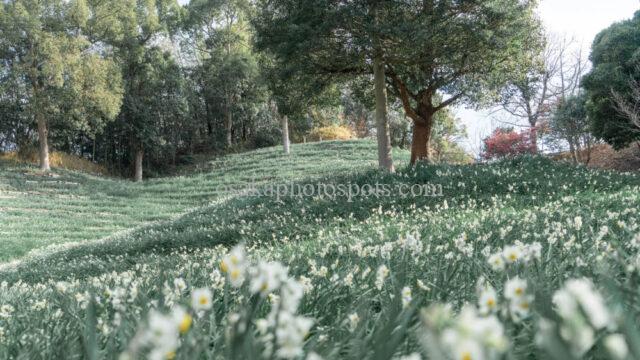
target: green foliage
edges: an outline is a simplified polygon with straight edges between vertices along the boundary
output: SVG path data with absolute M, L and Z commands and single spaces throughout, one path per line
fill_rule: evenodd
M 558 105 L 553 115 L 548 124 L 549 130 L 546 140 L 550 140 L 552 144 L 557 144 L 559 140 L 570 144 L 570 149 L 579 150 L 583 148 L 588 148 L 595 142 L 591 133 L 591 126 L 588 115 L 587 106 L 587 97 L 585 93 L 579 93 L 578 95 L 570 97 Z
M 636 13 L 633 19 L 617 23 L 600 33 L 593 42 L 591 58 L 593 69 L 584 77 L 582 86 L 586 89 L 589 102 L 588 109 L 591 120 L 591 130 L 596 137 L 604 140 L 618 150 L 623 148 L 635 141 L 640 140 L 640 134 L 631 130 L 633 126 L 629 119 L 616 112 L 613 96 L 614 91 L 625 97 L 632 97 L 631 80 L 636 81 L 640 80 L 640 13 Z
M 246 1 L 226 0 L 224 1 L 196 1 L 189 3 L 185 26 L 192 39 L 191 50 L 197 61 L 194 73 L 201 87 L 201 94 L 204 105 L 204 115 L 208 128 L 208 134 L 212 139 L 216 148 L 230 148 L 235 142 L 245 143 L 258 134 L 249 134 L 247 129 L 256 130 L 260 122 L 259 113 L 266 108 L 266 85 L 262 76 L 260 64 L 260 56 L 252 50 L 252 29 L 248 21 L 253 7 Z
M 25 104 L 9 108 L 14 127 L 34 128 L 36 117 L 45 118 L 52 126 L 52 134 L 70 129 L 90 134 L 98 133 L 118 114 L 122 98 L 122 84 L 119 70 L 112 60 L 93 48 L 87 36 L 90 31 L 86 26 L 86 3 L 82 2 L 14 0 L 2 3 L 0 17 L 0 55 L 3 66 L 0 88 L 9 93 L 1 97 L 5 102 Z
M 292 80 L 299 76 L 311 76 L 316 82 L 315 87 L 327 86 L 333 82 L 370 74 L 374 51 L 383 51 L 392 90 L 404 102 L 406 114 L 417 122 L 428 122 L 434 112 L 456 101 L 476 104 L 495 100 L 497 92 L 509 79 L 521 73 L 530 62 L 528 54 L 539 47 L 538 23 L 533 13 L 535 3 L 530 1 L 497 0 L 487 1 L 444 2 L 422 1 L 389 2 L 343 1 L 335 2 L 278 0 L 261 3 L 262 12 L 256 19 L 258 48 L 269 50 L 286 70 L 282 71 L 284 81 Z M 431 99 L 439 92 L 451 94 L 451 100 L 434 104 Z M 379 38 L 378 50 L 373 49 L 375 40 Z
M 457 142 L 467 136 L 466 128 L 460 124 L 460 120 L 456 118 L 448 109 L 445 109 L 437 113 L 434 122 L 434 127 L 432 131 L 432 140 L 431 145 L 433 153 L 433 159 L 437 162 L 442 162 L 456 164 L 467 164 L 473 162 L 473 159 Z

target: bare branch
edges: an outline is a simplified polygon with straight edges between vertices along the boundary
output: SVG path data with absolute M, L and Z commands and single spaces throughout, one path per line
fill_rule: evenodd
M 631 100 L 628 100 L 625 96 L 618 92 L 612 90 L 613 101 L 615 110 L 622 116 L 627 119 L 633 124 L 632 131 L 636 132 L 640 132 L 640 82 L 634 80 L 630 80 L 631 96 Z

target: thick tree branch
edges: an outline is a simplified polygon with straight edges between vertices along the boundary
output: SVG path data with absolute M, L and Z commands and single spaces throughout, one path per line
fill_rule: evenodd
M 459 93 L 444 101 L 434 108 L 434 112 L 435 112 L 439 111 L 448 106 L 452 104 L 459 99 L 464 96 L 464 93 Z
M 410 118 L 416 123 L 426 123 L 426 120 L 421 117 L 411 106 L 411 97 L 415 100 L 416 96 L 409 91 L 406 86 L 393 70 L 389 68 L 389 76 L 391 79 L 394 87 L 399 95 L 405 111 L 406 115 Z

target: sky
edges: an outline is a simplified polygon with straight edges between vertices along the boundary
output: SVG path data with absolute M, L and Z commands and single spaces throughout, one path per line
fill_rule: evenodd
M 637 10 L 640 10 L 640 0 L 542 0 L 539 7 L 538 13 L 548 32 L 569 38 L 573 38 L 577 46 L 581 46 L 588 55 L 593 40 L 598 33 L 615 22 L 631 18 Z M 479 112 L 457 107 L 454 111 L 456 115 L 467 126 L 468 138 L 462 144 L 466 150 L 475 154 L 479 151 L 481 144 L 481 139 L 490 134 L 494 128 L 501 125 L 500 120 L 507 120 L 504 115 L 493 111 L 483 111 Z

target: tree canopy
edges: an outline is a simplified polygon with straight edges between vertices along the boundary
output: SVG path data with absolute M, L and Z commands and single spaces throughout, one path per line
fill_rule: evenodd
M 530 62 L 526 55 L 540 45 L 539 24 L 533 12 L 535 5 L 533 1 L 500 0 L 482 1 L 357 1 L 273 0 L 262 2 L 262 12 L 257 21 L 258 46 L 274 53 L 288 69 L 289 74 L 303 73 L 312 75 L 323 84 L 373 73 L 373 61 L 378 52 L 383 55 L 389 90 L 402 101 L 406 114 L 414 123 L 414 143 L 412 147 L 412 161 L 429 158 L 428 148 L 434 113 L 456 102 L 472 105 L 480 105 L 495 101 L 499 90 L 508 80 L 526 69 Z M 449 95 L 442 102 L 435 102 L 437 93 Z
M 15 0 L 3 2 L 0 6 L 0 53 L 2 67 L 0 87 L 9 93 L 1 98 L 18 105 L 12 109 L 19 113 L 12 119 L 37 124 L 40 149 L 40 165 L 43 170 L 49 170 L 48 141 L 50 131 L 69 128 L 91 134 L 101 131 L 107 122 L 113 119 L 119 112 L 122 95 L 121 77 L 116 64 L 103 53 L 92 47 L 85 17 L 86 5 L 82 0 L 70 1 L 54 1 Z
M 583 78 L 583 87 L 587 90 L 588 104 L 588 110 L 591 120 L 591 127 L 594 135 L 618 149 L 623 148 L 635 141 L 640 140 L 640 133 L 633 131 L 634 126 L 629 118 L 619 113 L 616 109 L 614 93 L 620 94 L 624 98 L 632 101 L 633 92 L 632 85 L 634 81 L 640 81 L 640 12 L 637 12 L 632 19 L 617 23 L 602 31 L 595 39 L 592 48 L 591 60 L 593 64 L 592 71 Z

